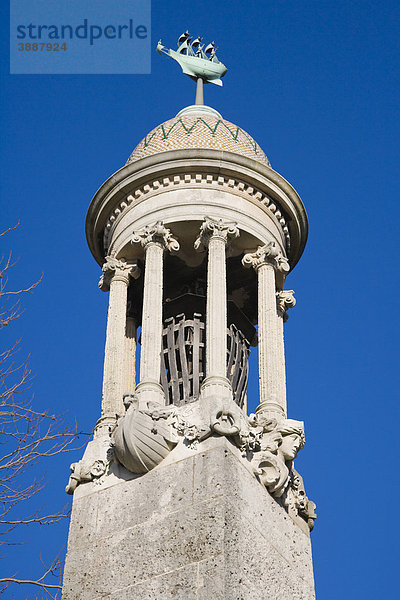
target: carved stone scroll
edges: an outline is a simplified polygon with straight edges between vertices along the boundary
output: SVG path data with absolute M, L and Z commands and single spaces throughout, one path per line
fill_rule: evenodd
M 195 249 L 201 251 L 205 251 L 208 247 L 211 239 L 221 239 L 227 245 L 232 238 L 237 238 L 239 235 L 239 230 L 236 223 L 231 222 L 227 222 L 222 219 L 218 219 L 210 217 L 207 217 L 203 222 L 200 229 L 200 233 L 194 244 Z
M 278 313 L 282 317 L 284 322 L 286 322 L 288 318 L 287 311 L 292 308 L 296 305 L 296 300 L 294 296 L 294 290 L 283 290 L 276 293 L 277 305 Z
M 287 258 L 283 256 L 276 242 L 271 241 L 263 246 L 261 246 L 254 252 L 245 254 L 242 261 L 244 266 L 251 267 L 258 269 L 265 264 L 270 264 L 277 270 L 285 274 L 285 273 L 289 272 L 290 268 Z
M 83 460 L 76 463 L 72 463 L 70 467 L 71 473 L 68 484 L 65 489 L 67 493 L 72 495 L 79 484 L 96 480 L 103 476 L 106 472 L 108 465 L 106 461 L 98 459 L 91 463 Z
M 137 279 L 140 275 L 141 271 L 136 262 L 128 262 L 124 259 L 118 259 L 113 256 L 106 256 L 105 262 L 102 268 L 102 275 L 99 281 L 99 288 L 103 291 L 109 291 L 111 281 L 114 277 L 118 277 L 129 280 L 129 275 L 135 279 Z
M 145 248 L 150 244 L 159 244 L 162 248 L 171 252 L 178 252 L 180 248 L 179 242 L 172 235 L 170 230 L 165 227 L 162 222 L 159 221 L 150 226 L 146 226 L 142 229 L 134 233 L 131 239 L 131 244 L 140 243 Z

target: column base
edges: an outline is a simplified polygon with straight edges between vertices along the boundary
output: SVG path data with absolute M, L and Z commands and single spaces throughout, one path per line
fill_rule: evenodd
M 211 397 L 215 397 L 224 400 L 233 400 L 232 388 L 229 380 L 225 377 L 211 375 L 211 376 L 206 377 L 202 383 L 201 388 L 201 397 L 206 399 Z
M 143 380 L 136 386 L 134 394 L 137 396 L 140 406 L 149 402 L 153 402 L 162 406 L 165 406 L 166 402 L 164 391 L 162 387 L 159 383 L 154 380 Z
M 109 437 L 114 429 L 116 425 L 117 421 L 117 414 L 103 414 L 98 420 L 95 427 L 94 432 L 94 438 Z
M 268 400 L 260 403 L 256 409 L 256 414 L 261 414 L 268 418 L 274 418 L 278 420 L 278 421 L 286 418 L 286 414 L 284 410 L 281 405 L 276 402 L 272 400 Z

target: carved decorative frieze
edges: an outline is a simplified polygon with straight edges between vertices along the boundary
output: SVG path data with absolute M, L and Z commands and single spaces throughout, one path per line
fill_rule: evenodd
M 227 244 L 233 239 L 237 238 L 240 235 L 237 223 L 229 222 L 222 219 L 207 217 L 204 220 L 200 228 L 200 233 L 194 243 L 195 250 L 204 251 L 208 248 L 209 243 L 211 239 L 220 239 Z
M 111 280 L 115 277 L 121 277 L 128 281 L 130 276 L 136 279 L 140 276 L 141 271 L 136 262 L 128 262 L 124 259 L 118 259 L 113 256 L 106 256 L 105 262 L 102 268 L 102 275 L 99 282 L 99 288 L 103 291 L 109 291 Z
M 282 316 L 284 321 L 286 322 L 288 318 L 287 311 L 288 310 L 296 305 L 296 300 L 294 296 L 294 290 L 283 290 L 276 293 L 278 313 Z
M 252 267 L 256 270 L 266 264 L 270 264 L 277 270 L 285 274 L 289 272 L 290 268 L 288 260 L 281 252 L 276 242 L 272 241 L 263 246 L 259 246 L 256 251 L 252 253 L 248 253 L 243 256 L 242 263 L 245 267 Z
M 160 245 L 162 248 L 171 252 L 178 252 L 180 248 L 179 242 L 174 238 L 170 230 L 165 227 L 162 222 L 159 221 L 150 226 L 147 226 L 140 230 L 134 233 L 131 239 L 132 244 L 140 243 L 144 248 L 152 243 Z
M 146 473 L 161 463 L 179 443 L 193 451 L 205 440 L 212 436 L 225 436 L 240 449 L 243 458 L 249 462 L 257 479 L 292 517 L 308 524 L 309 530 L 313 528 L 315 517 L 315 504 L 307 498 L 302 478 L 292 465 L 298 453 L 305 445 L 304 428 L 303 422 L 290 419 L 277 419 L 267 417 L 261 413 L 247 417 L 234 402 L 214 397 L 181 406 L 163 406 L 154 402 L 140 401 L 136 394 L 124 396 L 125 415 L 120 417 L 112 435 L 111 444 L 106 451 L 92 453 L 90 460 L 84 459 L 71 465 L 71 475 L 66 491 L 72 495 L 78 484 L 92 482 L 102 485 L 112 462 L 117 461 L 129 471 L 138 475 Z
M 179 442 L 194 451 L 200 443 L 211 436 L 226 436 L 241 450 L 243 458 L 249 461 L 258 480 L 292 516 L 299 517 L 308 523 L 311 530 L 315 517 L 315 504 L 307 499 L 302 479 L 293 466 L 293 461 L 305 443 L 303 422 L 287 419 L 278 420 L 273 418 L 268 418 L 261 414 L 247 417 L 234 402 L 217 398 L 203 399 L 199 402 L 179 407 L 173 406 L 166 407 L 150 402 L 140 405 L 137 396 L 132 396 L 126 401 L 127 411 L 125 416 L 120 419 L 114 432 L 113 443 L 116 459 L 133 473 L 142 474 L 157 466 Z

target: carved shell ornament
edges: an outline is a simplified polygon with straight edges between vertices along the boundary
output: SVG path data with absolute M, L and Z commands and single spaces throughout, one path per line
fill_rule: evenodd
M 172 424 L 169 418 L 172 411 L 165 410 L 162 412 L 158 406 L 152 407 L 139 408 L 139 403 L 137 397 L 133 396 L 126 413 L 120 420 L 114 434 L 114 450 L 117 459 L 127 470 L 137 474 L 142 474 L 151 470 L 163 460 L 177 443 L 178 439 L 174 436 Z

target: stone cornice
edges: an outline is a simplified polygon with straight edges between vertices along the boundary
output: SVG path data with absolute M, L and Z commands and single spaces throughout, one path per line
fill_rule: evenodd
M 291 247 L 286 249 L 293 267 L 300 257 L 306 242 L 308 230 L 307 218 L 304 207 L 298 195 L 289 183 L 271 168 L 262 165 L 251 159 L 228 152 L 216 150 L 176 150 L 161 153 L 142 159 L 122 168 L 106 181 L 96 194 L 89 208 L 86 223 L 86 233 L 89 246 L 98 263 L 102 263 L 105 252 L 99 235 L 112 226 L 122 212 L 132 203 L 136 204 L 151 195 L 155 195 L 175 186 L 184 187 L 205 187 L 209 185 L 221 188 L 231 193 L 247 198 L 254 203 L 258 203 L 276 219 Z
M 182 173 L 169 177 L 165 177 L 160 180 L 154 180 L 136 189 L 133 195 L 129 195 L 115 208 L 107 221 L 104 231 L 104 247 L 108 247 L 110 233 L 115 222 L 122 213 L 133 204 L 145 199 L 177 187 L 190 188 L 210 186 L 216 187 L 258 203 L 267 208 L 277 220 L 282 230 L 286 242 L 287 248 L 290 248 L 290 235 L 288 227 L 279 205 L 277 201 L 273 202 L 270 198 L 252 186 L 248 185 L 237 179 L 204 173 Z

